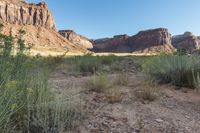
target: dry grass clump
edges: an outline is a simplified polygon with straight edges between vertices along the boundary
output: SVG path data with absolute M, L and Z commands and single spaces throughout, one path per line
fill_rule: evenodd
M 122 88 L 116 87 L 112 87 L 114 88 L 110 88 L 104 92 L 109 103 L 114 104 L 112 103 L 117 103 L 121 102 L 123 97 L 122 96 Z
M 117 77 L 117 78 L 114 82 L 115 85 L 126 86 L 128 85 L 129 78 L 129 74 L 126 72 L 121 72 Z
M 108 76 L 104 73 L 97 73 L 99 74 L 94 74 L 88 81 L 87 83 L 86 81 L 86 89 L 87 87 L 90 91 L 103 92 L 107 89 L 109 88 L 109 83 Z
M 90 91 L 94 91 L 100 93 L 104 93 L 106 98 L 107 98 L 108 102 L 111 103 L 121 102 L 122 100 L 122 89 L 119 87 L 114 86 L 113 83 L 114 82 L 108 82 L 110 81 L 108 77 L 105 73 L 98 73 L 100 74 L 96 74 L 91 77 L 87 83 L 86 81 L 86 89 L 87 87 Z
M 154 81 L 150 79 L 146 81 L 143 81 L 141 84 L 142 89 L 141 90 L 141 95 L 140 95 L 142 99 L 150 101 L 154 101 L 155 100 L 157 96 L 159 91 L 158 84 Z

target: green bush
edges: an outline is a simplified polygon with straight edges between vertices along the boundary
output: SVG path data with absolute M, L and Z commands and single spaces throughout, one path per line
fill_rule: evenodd
M 116 58 L 113 56 L 98 56 L 86 55 L 84 56 L 78 56 L 74 58 L 74 62 L 77 64 L 78 68 L 81 73 L 91 73 L 93 74 L 97 72 L 102 70 L 103 66 L 109 66 L 113 63 L 112 62 L 116 61 Z
M 173 84 L 178 86 L 195 87 L 195 85 L 194 81 L 197 77 L 197 76 L 200 71 L 200 61 L 198 56 L 178 55 L 168 55 L 162 54 L 164 55 L 157 56 L 150 58 L 148 58 L 143 65 L 143 70 L 153 78 L 155 78 L 161 82 L 168 83 L 173 83 Z
M 25 55 L 24 53 L 26 49 L 24 42 L 21 40 L 17 41 L 18 48 L 17 53 L 13 54 L 14 37 L 8 36 L 0 35 L 0 44 L 1 48 L 0 59 L 0 133 L 15 132 L 38 132 L 36 133 L 45 132 L 58 132 L 63 127 L 67 128 L 72 127 L 74 121 L 73 120 L 77 119 L 80 113 L 67 104 L 72 100 L 70 98 L 69 100 L 57 99 L 53 90 L 49 88 L 48 83 L 49 64 L 51 60 L 40 57 L 41 58 L 32 58 Z M 55 62 L 59 61 L 55 58 Z
M 100 65 L 101 65 L 95 57 L 85 57 L 80 59 L 78 64 L 79 66 L 80 72 L 85 73 L 90 73 L 94 74 L 96 72 L 100 69 Z

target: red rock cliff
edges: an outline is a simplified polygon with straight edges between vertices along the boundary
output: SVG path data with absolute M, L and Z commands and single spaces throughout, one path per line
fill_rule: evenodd
M 172 45 L 173 44 L 175 48 L 179 49 L 183 49 L 189 52 L 192 52 L 200 48 L 200 39 L 196 36 L 194 35 L 190 32 L 186 32 L 182 35 L 178 35 L 173 37 L 172 41 Z
M 48 9 L 48 8 L 47 4 L 43 3 L 35 4 L 28 4 L 28 3 L 17 0 L 1 0 L 0 3 L 0 22 L 13 24 L 24 25 L 30 25 L 39 26 L 43 27 L 47 29 L 56 30 L 55 22 L 52 14 Z
M 173 46 L 171 44 L 171 35 L 166 28 L 159 28 L 157 29 L 142 31 L 135 35 L 130 37 L 126 35 L 116 36 L 114 38 L 99 40 L 95 40 L 94 42 L 94 46 L 93 51 L 98 52 L 132 52 L 151 53 L 168 52 L 172 52 L 175 50 Z
M 139 32 L 139 33 L 129 38 L 128 43 L 132 48 L 133 51 L 147 53 L 156 52 L 154 53 L 161 52 L 171 52 L 175 50 L 171 44 L 171 38 L 172 38 L 170 33 L 169 33 L 167 29 L 163 28 L 159 28 L 157 29 L 153 29 Z

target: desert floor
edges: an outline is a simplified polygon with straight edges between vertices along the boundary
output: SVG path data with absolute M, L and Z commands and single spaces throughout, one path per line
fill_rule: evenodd
M 143 87 L 142 82 L 144 81 L 143 74 L 138 65 L 138 57 L 122 57 L 120 61 L 112 65 L 121 66 L 123 71 L 124 69 L 128 75 L 128 81 L 126 85 L 112 85 L 122 73 L 116 70 L 114 71 L 107 68 L 108 83 L 112 89 L 110 97 L 107 97 L 107 93 L 92 91 L 88 89 L 87 84 L 88 81 L 93 75 L 85 73 L 80 73 L 73 70 L 73 66 L 66 62 L 59 64 L 51 74 L 50 77 L 49 82 L 56 91 L 58 95 L 64 95 L 71 98 L 72 105 L 76 106 L 75 103 L 79 103 L 80 109 L 84 113 L 84 117 L 74 128 L 69 131 L 64 132 L 79 133 L 200 133 L 200 97 L 196 90 L 185 88 L 179 88 L 170 84 L 160 84 L 158 87 L 159 90 L 156 96 L 155 100 L 151 101 L 141 98 L 140 93 Z

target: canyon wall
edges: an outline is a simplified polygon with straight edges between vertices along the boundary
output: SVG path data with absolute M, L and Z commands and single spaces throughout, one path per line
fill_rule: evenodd
M 130 37 L 126 35 L 124 35 L 114 36 L 113 38 L 100 40 L 95 40 L 94 42 L 94 46 L 93 51 L 98 52 L 133 52 L 150 53 L 167 52 L 171 52 L 175 51 L 174 47 L 171 44 L 171 35 L 166 28 L 159 28 L 157 29 L 142 31 L 135 35 Z
M 129 46 L 127 45 L 126 41 L 128 40 L 129 36 L 127 35 L 118 35 L 116 36 L 112 37 L 114 38 L 107 38 L 95 40 L 93 41 L 94 47 L 92 50 L 95 52 L 120 52 L 118 53 L 126 51 L 127 52 L 131 52 L 131 50 Z
M 52 30 L 56 30 L 55 22 L 52 14 L 48 9 L 48 8 L 47 4 L 43 3 L 35 4 L 29 4 L 25 2 L 17 0 L 1 0 L 0 3 L 0 22 L 5 23 L 23 25 L 31 25 L 44 27 L 44 28 Z

